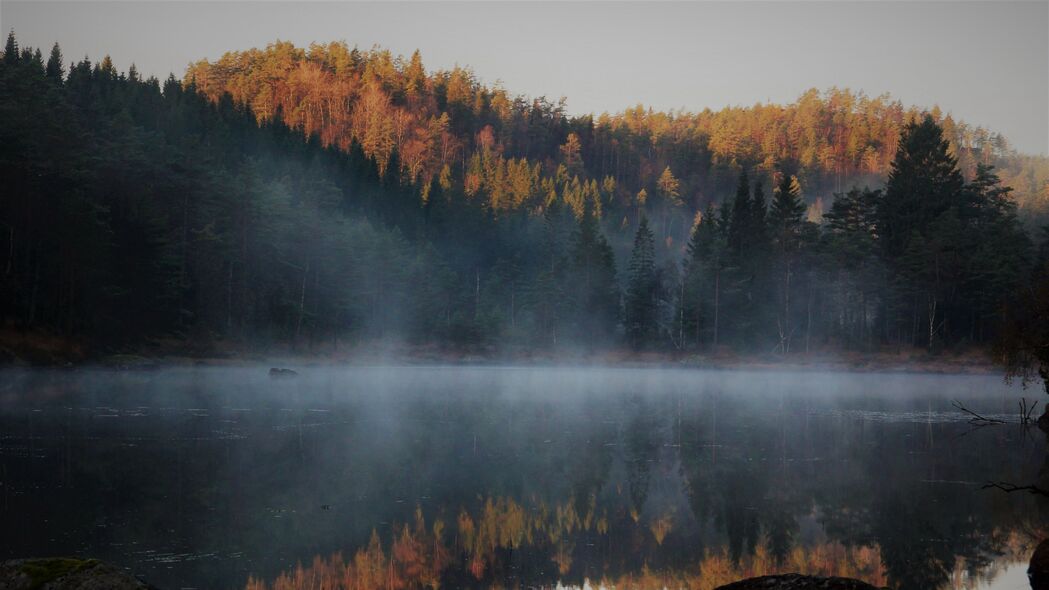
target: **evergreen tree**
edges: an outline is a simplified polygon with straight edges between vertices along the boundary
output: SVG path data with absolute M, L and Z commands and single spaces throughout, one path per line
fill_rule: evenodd
M 774 242 L 779 248 L 794 249 L 800 236 L 806 208 L 800 197 L 800 190 L 796 177 L 784 174 L 774 196 L 769 212 L 769 225 Z
M 948 209 L 958 204 L 963 185 L 963 179 L 957 167 L 957 161 L 950 153 L 950 147 L 940 128 L 929 114 L 920 121 L 908 124 L 903 131 L 899 148 L 893 161 L 884 196 L 879 202 L 877 212 L 880 241 L 887 259 L 895 259 L 909 248 L 908 242 L 916 232 L 926 238 L 929 225 Z
M 728 213 L 728 247 L 735 256 L 742 257 L 752 228 L 753 218 L 750 184 L 745 167 L 740 174 L 735 195 Z
M 669 166 L 666 166 L 658 179 L 656 184 L 659 194 L 662 199 L 663 219 L 662 235 L 665 239 L 671 229 L 668 225 L 668 219 L 671 212 L 675 212 L 684 205 L 680 197 L 680 182 L 673 174 Z
M 618 317 L 619 295 L 616 279 L 614 255 L 601 230 L 592 206 L 587 204 L 572 237 L 571 244 L 571 263 L 573 272 L 569 275 L 574 282 L 576 335 L 585 338 L 608 339 L 614 332 Z
M 63 57 L 58 43 L 55 43 L 52 48 L 50 54 L 46 67 L 46 73 L 47 77 L 60 83 L 64 78 L 64 68 Z
M 418 48 L 413 53 L 405 73 L 406 85 L 405 91 L 409 99 L 418 100 L 422 95 L 425 89 L 426 79 L 426 74 Z
M 776 276 L 778 300 L 777 325 L 780 352 L 789 353 L 795 327 L 792 322 L 792 291 L 795 287 L 793 281 L 802 240 L 805 207 L 800 198 L 796 177 L 784 174 L 770 208 L 768 223 L 772 236 L 772 243 L 775 253 Z
M 388 54 L 315 50 L 325 75 L 300 81 L 310 97 L 325 92 L 352 107 L 329 112 L 294 93 L 273 93 L 259 63 L 304 64 L 306 54 L 284 43 L 249 56 L 230 78 L 208 75 L 213 66 L 192 67 L 185 80 L 142 80 L 133 66 L 124 76 L 107 57 L 96 65 L 85 58 L 65 73 L 57 44 L 44 65 L 39 49 L 19 47 L 12 33 L 0 62 L 0 172 L 6 192 L 0 202 L 0 305 L 7 324 L 120 348 L 160 336 L 207 346 L 211 339 L 297 345 L 392 336 L 471 346 L 509 334 L 519 343 L 586 342 L 615 333 L 620 309 L 613 252 L 628 247 L 631 221 L 637 220 L 633 255 L 624 280 L 626 341 L 637 347 L 652 345 L 663 331 L 680 346 L 734 345 L 751 350 L 792 350 L 791 334 L 832 347 L 987 343 L 1003 323 L 1003 308 L 1015 316 L 1017 294 L 1030 292 L 1031 248 L 1008 185 L 1020 171 L 1009 157 L 996 157 L 1002 172 L 974 163 L 970 147 L 946 147 L 957 131 L 940 131 L 933 117 L 906 127 L 886 193 L 854 189 L 836 197 L 822 227 L 804 221 L 796 183 L 782 179 L 767 213 L 762 187 L 741 170 L 734 197 L 698 216 L 681 267 L 655 262 L 653 231 L 645 214 L 658 209 L 668 247 L 683 234 L 677 223 L 687 218 L 681 195 L 702 195 L 717 203 L 733 180 L 714 173 L 725 139 L 702 135 L 709 123 L 697 119 L 696 144 L 636 146 L 655 118 L 638 116 L 638 131 L 608 119 L 571 118 L 549 101 L 515 102 L 478 84 L 463 70 L 444 78 L 427 75 L 418 54 L 399 66 Z M 892 118 L 843 125 L 872 145 L 889 145 L 891 138 L 865 135 L 861 123 L 895 129 Z M 800 165 L 795 154 L 784 158 L 820 192 L 820 165 Z M 364 74 L 372 81 L 362 96 L 340 94 Z M 965 185 L 950 154 L 956 152 L 975 177 Z M 862 170 L 879 171 L 879 147 Z M 622 221 L 603 233 L 601 218 Z M 691 172 L 678 179 L 667 162 Z M 1039 177 L 1021 177 L 1022 193 Z M 566 163 L 548 172 L 541 161 Z M 678 305 L 668 312 L 668 290 Z
M 765 331 L 768 324 L 768 259 L 769 255 L 768 232 L 766 224 L 766 204 L 761 183 L 756 183 L 752 193 L 745 169 L 741 174 L 728 222 L 727 237 L 730 265 L 727 269 L 728 287 L 727 292 L 732 292 L 732 297 L 725 298 L 732 303 L 726 310 L 726 335 L 732 334 L 739 345 L 749 348 L 755 345 L 761 331 Z
M 1035 379 L 1041 379 L 1045 392 L 1049 395 L 1049 254 L 1049 226 L 1043 229 L 1043 239 L 1040 248 L 1042 254 L 1028 282 L 1009 299 L 1003 309 L 1004 318 L 1001 333 L 997 336 L 993 350 L 996 360 L 1005 367 L 1007 376 L 1011 378 L 1018 377 L 1025 384 Z
M 627 338 L 634 348 L 642 348 L 653 342 L 656 335 L 657 325 L 657 305 L 658 287 L 655 263 L 654 238 L 646 216 L 642 215 L 635 236 L 628 269 L 628 282 L 626 295 L 625 318 Z
M 4 54 L 3 58 L 5 63 L 10 64 L 14 64 L 18 62 L 20 57 L 18 45 L 13 29 L 9 33 L 5 46 Z
M 877 204 L 883 196 L 881 192 L 855 188 L 846 193 L 836 195 L 830 211 L 824 215 L 826 227 L 823 237 L 823 259 L 828 275 L 832 296 L 827 298 L 836 320 L 836 331 L 846 346 L 853 344 L 869 344 L 870 333 L 868 318 L 878 290 L 885 292 L 884 277 L 878 256 L 876 217 Z M 893 311 L 886 301 L 881 313 L 886 314 Z
M 686 255 L 683 265 L 682 289 L 679 304 L 679 341 L 698 348 L 706 341 L 716 346 L 719 334 L 721 305 L 721 274 L 723 269 L 725 242 L 715 207 L 711 206 L 701 215 L 697 215 L 686 250 Z

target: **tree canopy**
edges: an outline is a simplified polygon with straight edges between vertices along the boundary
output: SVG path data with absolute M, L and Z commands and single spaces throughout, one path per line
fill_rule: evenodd
M 40 51 L 20 47 L 12 33 L 0 64 L 0 173 L 6 181 L 0 214 L 4 324 L 123 348 L 170 338 L 198 346 L 337 346 L 387 338 L 455 346 L 630 346 L 671 351 L 708 351 L 721 347 L 781 354 L 814 349 L 982 346 L 994 341 L 1038 265 L 1018 204 L 1036 198 L 1002 179 L 1020 169 L 1037 183 L 1043 162 L 1023 159 L 958 122 L 842 91 L 806 94 L 793 106 L 663 114 L 633 108 L 617 116 L 569 118 L 560 104 L 524 99 L 478 84 L 467 69 L 427 73 L 418 52 L 408 60 L 336 44 L 299 49 L 285 42 L 192 65 L 183 79 L 142 79 L 133 66 L 122 74 L 109 58 L 65 66 L 57 43 L 46 61 Z M 848 181 L 854 188 L 827 192 Z

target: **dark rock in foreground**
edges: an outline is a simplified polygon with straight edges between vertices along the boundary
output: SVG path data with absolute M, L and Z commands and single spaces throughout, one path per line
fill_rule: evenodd
M 22 559 L 0 562 L 0 590 L 152 590 L 150 586 L 137 579 L 115 566 L 92 559 L 84 560 L 72 558 L 47 558 L 45 559 Z
M 1049 538 L 1041 542 L 1037 547 L 1034 552 L 1029 563 L 1028 574 L 1031 586 L 1033 590 L 1049 590 Z
M 847 578 L 831 577 L 827 578 L 821 577 L 805 576 L 798 574 L 782 574 L 752 578 L 721 586 L 714 590 L 882 590 L 874 586 L 858 580 Z

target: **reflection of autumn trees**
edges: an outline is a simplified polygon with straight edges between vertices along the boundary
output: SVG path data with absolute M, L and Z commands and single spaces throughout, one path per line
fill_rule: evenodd
M 401 527 L 385 546 L 377 533 L 348 560 L 339 552 L 326 558 L 317 556 L 312 563 L 281 574 L 271 583 L 253 578 L 247 583 L 247 590 L 297 590 L 309 588 L 351 589 L 382 588 L 438 588 L 453 569 L 469 575 L 476 582 L 499 583 L 490 576 L 493 569 L 506 566 L 496 562 L 510 558 L 512 550 L 537 550 L 546 556 L 550 567 L 529 572 L 530 582 L 551 585 L 561 580 L 580 583 L 585 579 L 572 575 L 572 556 L 590 534 L 605 538 L 610 535 L 607 517 L 576 513 L 571 502 L 563 506 L 536 505 L 529 509 L 509 498 L 487 498 L 476 518 L 464 510 L 459 514 L 455 533 L 445 533 L 441 520 L 428 527 L 419 510 L 414 525 Z M 784 571 L 794 571 L 822 575 L 845 575 L 883 584 L 886 578 L 877 548 L 848 547 L 835 543 L 793 548 L 782 562 L 772 556 L 763 542 L 747 558 L 735 561 L 725 550 L 703 552 L 690 567 L 656 569 L 643 564 L 638 571 L 598 572 L 585 578 L 617 587 L 640 588 L 686 588 L 709 589 L 740 578 Z M 670 517 L 662 516 L 648 524 L 654 545 L 659 546 L 673 525 Z M 620 521 L 631 527 L 630 520 Z
M 404 474 L 417 473 L 424 465 L 455 466 L 470 479 L 442 492 L 419 511 L 385 510 L 377 517 L 381 502 L 372 503 L 353 520 L 409 524 L 384 525 L 369 539 L 370 528 L 340 546 L 359 549 L 352 555 L 326 557 L 252 588 L 365 587 L 504 587 L 604 582 L 625 588 L 709 588 L 743 577 L 789 571 L 846 576 L 901 588 L 967 588 L 1005 564 L 1024 558 L 1023 505 L 961 486 L 1002 458 L 985 452 L 988 436 L 1006 436 L 1012 432 L 977 433 L 955 440 L 953 425 L 881 424 L 857 418 L 807 418 L 807 403 L 786 397 L 772 413 L 755 411 L 767 397 L 747 398 L 706 391 L 694 396 L 639 396 L 628 392 L 611 402 L 606 391 L 574 404 L 554 404 L 546 397 L 495 404 L 490 397 L 418 399 L 397 414 L 399 423 L 421 423 L 425 416 L 445 416 L 454 405 L 456 420 L 434 424 L 410 437 L 386 437 L 370 431 L 365 440 L 393 440 L 392 462 L 408 461 Z M 386 460 L 375 474 L 381 490 L 389 467 Z M 1019 468 L 1025 459 L 1009 459 Z
M 343 590 L 427 588 L 439 588 L 449 569 L 462 568 L 477 583 L 489 582 L 488 586 L 503 587 L 502 583 L 486 577 L 487 557 L 471 554 L 467 548 L 452 543 L 447 547 L 440 542 L 440 532 L 435 528 L 428 531 L 417 522 L 414 529 L 406 527 L 385 550 L 377 534 L 348 561 L 340 552 L 326 558 L 317 555 L 310 564 L 281 574 L 270 583 L 254 578 L 247 583 L 246 590 L 293 590 L 316 589 Z M 739 579 L 785 572 L 797 572 L 811 575 L 853 577 L 880 586 L 900 584 L 883 564 L 885 556 L 878 546 L 847 546 L 837 542 L 827 542 L 809 546 L 796 546 L 780 558 L 772 555 L 770 541 L 756 545 L 753 554 L 737 562 L 724 550 L 704 550 L 693 566 L 678 568 L 654 568 L 644 565 L 637 571 L 602 574 L 586 578 L 591 584 L 606 587 L 645 589 L 682 588 L 708 590 Z M 971 564 L 962 559 L 927 588 L 932 588 L 944 581 L 946 589 L 971 589 L 977 581 L 992 578 L 1003 565 L 1023 563 L 1031 549 L 1020 534 L 1003 534 L 1002 561 L 982 573 L 974 571 Z M 528 583 L 552 586 L 564 581 L 568 568 L 564 561 L 573 549 L 573 543 L 545 547 L 549 560 L 558 566 Z M 531 544 L 541 543 L 541 539 L 522 536 L 520 542 Z M 457 561 L 448 557 L 455 551 L 463 551 L 464 557 Z M 510 508 L 512 501 L 498 500 L 491 504 Z M 584 579 L 570 579 L 566 583 L 582 585 Z M 904 583 L 901 588 L 918 587 Z

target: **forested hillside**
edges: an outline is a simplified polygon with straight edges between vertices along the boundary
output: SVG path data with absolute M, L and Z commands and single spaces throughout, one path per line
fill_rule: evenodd
M 565 103 L 513 95 L 502 87 L 484 87 L 467 68 L 427 73 L 419 51 L 407 59 L 378 48 L 362 51 L 339 42 L 302 48 L 280 41 L 263 49 L 229 53 L 214 62 L 201 61 L 188 68 L 183 81 L 194 84 L 214 101 L 228 93 L 236 103 L 250 106 L 260 122 L 277 118 L 326 144 L 348 149 L 354 141 L 383 168 L 396 152 L 405 179 L 424 185 L 435 176 L 452 175 L 462 182 L 467 196 L 481 195 L 493 210 L 538 209 L 551 189 L 560 192 L 578 175 L 585 191 L 588 180 L 620 217 L 637 200 L 638 190 L 647 190 L 649 209 L 667 207 L 695 211 L 731 195 L 741 166 L 760 177 L 797 174 L 809 203 L 856 185 L 883 183 L 890 169 L 903 127 L 925 113 L 886 96 L 870 97 L 847 90 L 809 91 L 789 105 L 760 104 L 699 112 L 654 112 L 639 105 L 614 115 L 571 117 L 565 114 Z M 928 112 L 941 127 L 963 174 L 972 179 L 979 164 L 994 165 L 1021 207 L 1042 211 L 1049 205 L 1049 160 L 1015 154 L 1004 137 L 985 129 L 964 124 L 934 108 Z M 667 167 L 680 183 L 677 196 L 659 193 L 658 180 Z
M 108 58 L 66 65 L 57 44 L 48 56 L 18 45 L 12 33 L 0 61 L 0 213 L 3 316 L 6 330 L 49 333 L 114 349 L 130 349 L 159 339 L 185 342 L 203 355 L 214 347 L 323 349 L 355 343 L 402 341 L 449 346 L 633 348 L 672 351 L 738 350 L 786 354 L 804 350 L 950 347 L 991 342 L 1011 297 L 1029 284 L 1039 256 L 1016 211 L 1037 213 L 1047 199 L 1047 159 L 1018 156 L 1000 136 L 891 101 L 838 91 L 808 93 L 792 105 L 667 114 L 636 108 L 615 116 L 567 117 L 562 104 L 521 98 L 478 84 L 466 69 L 427 74 L 417 53 L 409 60 L 335 44 L 302 50 L 282 43 L 191 66 L 184 79 L 142 79 L 133 67 L 120 73 Z

